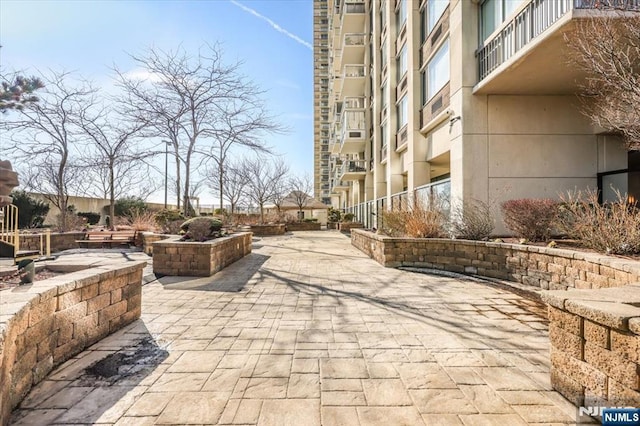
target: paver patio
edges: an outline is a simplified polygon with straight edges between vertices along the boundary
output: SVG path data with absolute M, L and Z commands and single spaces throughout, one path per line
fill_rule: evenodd
M 192 279 L 165 277 L 144 286 L 142 318 L 62 365 L 32 391 L 12 417 L 15 424 L 105 424 L 128 425 L 167 424 L 358 425 L 468 425 L 575 424 L 576 408 L 550 388 L 547 326 L 542 305 L 512 293 L 471 280 L 419 274 L 382 267 L 351 246 L 348 238 L 334 231 L 306 232 L 254 241 L 254 252 L 211 278 Z

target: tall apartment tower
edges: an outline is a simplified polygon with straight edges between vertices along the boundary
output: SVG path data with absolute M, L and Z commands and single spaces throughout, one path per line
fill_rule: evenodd
M 599 188 L 605 201 L 613 196 L 612 186 L 640 199 L 640 162 L 627 152 L 619 138 L 595 127 L 580 113 L 575 95 L 583 75 L 567 62 L 568 46 L 565 40 L 580 19 L 597 18 L 615 12 L 600 9 L 605 2 L 617 2 L 616 6 L 640 10 L 639 0 L 315 0 L 316 194 L 322 194 L 326 167 L 325 146 L 329 153 L 329 187 L 332 206 L 353 214 L 368 227 L 377 227 L 378 212 L 435 194 L 454 202 L 474 199 L 492 203 L 519 198 L 558 198 L 560 194 L 573 189 Z M 498 216 L 496 232 L 505 232 Z M 323 55 L 326 42 L 328 63 Z
M 314 197 L 326 204 L 331 204 L 330 192 L 329 165 L 329 129 L 330 125 L 329 114 L 329 45 L 328 41 L 329 33 L 329 12 L 333 6 L 333 0 L 314 0 L 314 133 Z

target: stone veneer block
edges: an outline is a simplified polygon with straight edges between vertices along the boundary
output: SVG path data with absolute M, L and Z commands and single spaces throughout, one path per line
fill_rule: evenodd
M 425 239 L 388 237 L 361 229 L 353 229 L 351 233 L 352 244 L 385 267 L 413 266 L 426 267 L 456 272 L 471 273 L 478 275 L 515 281 L 522 284 L 543 289 L 594 289 L 626 286 L 640 280 L 640 262 L 596 254 L 576 252 L 568 250 L 515 244 L 445 239 Z M 546 301 L 557 308 L 564 308 L 564 298 Z
M 155 274 L 174 276 L 211 276 L 230 264 L 251 253 L 252 243 L 252 232 L 243 232 L 205 242 L 180 242 L 178 237 L 174 237 L 153 243 L 153 251 L 154 255 L 153 270 Z
M 124 265 L 107 265 L 73 272 L 0 293 L 0 392 L 0 425 L 8 424 L 12 408 L 16 407 L 33 386 L 46 377 L 52 369 L 114 331 L 132 322 L 140 316 L 142 271 L 147 262 L 131 262 Z M 97 305 L 91 302 L 98 298 L 104 301 Z M 115 291 L 119 297 L 112 298 Z

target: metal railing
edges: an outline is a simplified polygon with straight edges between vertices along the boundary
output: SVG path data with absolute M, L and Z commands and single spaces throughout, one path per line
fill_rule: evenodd
M 14 247 L 14 252 L 18 253 L 20 243 L 19 239 L 18 216 L 18 210 L 17 206 L 11 204 L 0 208 L 0 241 L 1 241 Z
M 367 172 L 367 160 L 350 160 L 342 163 L 341 169 L 341 175 L 348 173 Z
M 343 43 L 343 47 L 348 46 L 364 46 L 365 44 L 365 34 L 363 33 L 346 33 L 345 35 L 344 33 Z
M 525 46 L 551 26 L 572 9 L 606 9 L 629 10 L 640 10 L 640 0 L 532 0 L 492 38 L 477 50 L 479 73 L 479 79 L 483 80 L 493 71 L 512 57 Z
M 343 72 L 343 78 L 358 78 L 366 76 L 366 68 L 364 65 L 352 64 L 344 65 Z

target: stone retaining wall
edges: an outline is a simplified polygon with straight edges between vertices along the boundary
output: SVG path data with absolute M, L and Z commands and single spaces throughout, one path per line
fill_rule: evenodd
M 11 412 L 27 394 L 32 387 L 46 377 L 53 368 L 79 353 L 89 346 L 138 318 L 141 312 L 141 294 L 142 272 L 145 262 L 131 262 L 131 264 L 101 266 L 75 272 L 0 292 L 0 417 L 2 426 L 8 424 Z
M 250 231 L 256 236 L 271 236 L 284 235 L 286 228 L 286 224 L 267 224 L 265 225 L 254 225 L 250 226 Z
M 362 230 L 353 230 L 351 234 L 352 244 L 382 265 L 388 267 L 409 266 L 439 269 L 456 272 L 473 274 L 512 281 L 544 289 L 564 290 L 568 288 L 589 289 L 624 286 L 640 281 L 640 262 L 602 255 L 544 247 L 490 242 L 443 239 L 392 238 Z
M 153 255 L 153 243 L 157 241 L 161 241 L 172 237 L 171 235 L 163 234 L 158 234 L 151 232 L 142 232 L 142 242 L 143 252 L 151 256 Z
M 79 246 L 76 242 L 76 240 L 80 240 L 84 238 L 85 232 L 71 232 L 69 233 L 51 233 L 50 236 L 51 252 L 53 253 L 69 249 L 78 248 Z M 20 250 L 40 250 L 40 235 L 24 234 L 20 234 Z M 46 244 L 45 235 L 42 236 L 43 245 Z
M 299 223 L 290 223 L 286 225 L 286 229 L 289 231 L 314 231 L 321 230 L 321 224 L 317 222 L 301 222 Z
M 252 243 L 252 233 L 245 232 L 205 242 L 180 242 L 177 237 L 153 243 L 153 270 L 155 274 L 175 276 L 211 276 L 228 265 L 251 253 Z
M 549 304 L 549 335 L 551 343 L 551 383 L 554 388 L 577 406 L 622 407 L 640 407 L 640 283 L 620 288 L 613 288 L 596 290 L 558 291 L 543 292 L 542 299 Z
M 342 232 L 349 232 L 353 229 L 357 229 L 362 228 L 364 227 L 362 223 L 356 222 L 341 222 L 339 223 L 338 224 L 338 229 Z

